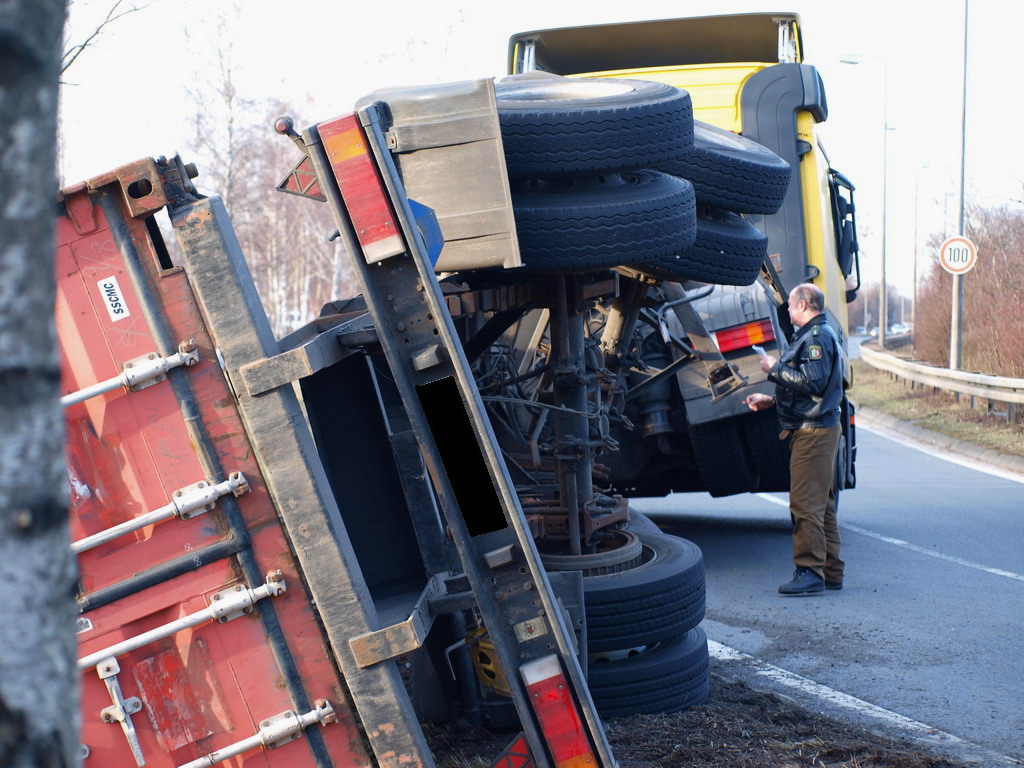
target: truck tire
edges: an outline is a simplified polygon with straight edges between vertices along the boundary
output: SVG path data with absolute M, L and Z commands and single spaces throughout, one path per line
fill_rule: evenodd
M 625 79 L 575 79 L 536 73 L 505 78 L 495 85 L 499 119 L 508 173 L 512 178 L 566 176 L 651 168 L 684 156 L 693 146 L 692 107 L 689 94 L 667 84 Z
M 642 264 L 632 265 L 637 269 L 665 279 L 680 282 L 687 280 L 723 285 L 747 286 L 753 284 L 767 255 L 767 236 L 747 220 L 730 212 L 712 209 L 708 214 L 697 218 L 694 244 L 688 248 L 672 255 L 659 257 Z
M 634 533 L 661 533 L 661 530 L 655 522 L 650 517 L 643 513 L 638 512 L 630 506 L 630 516 L 626 528 Z
M 847 466 L 848 460 L 847 453 L 848 449 L 847 444 L 847 439 L 845 435 L 841 435 L 836 458 L 836 465 L 834 471 L 834 488 L 837 493 L 847 488 Z
M 778 491 L 789 491 L 790 485 L 789 463 L 790 454 L 788 441 L 779 439 L 780 426 L 776 415 L 771 409 L 739 417 L 740 428 L 745 439 L 758 480 L 757 490 L 761 492 Z
M 688 540 L 658 532 L 635 531 L 643 544 L 646 554 L 645 562 L 636 568 L 614 574 L 585 577 L 583 581 L 589 652 L 609 651 L 649 644 L 677 636 L 696 626 L 703 619 L 705 608 L 705 582 L 701 549 Z
M 589 665 L 588 686 L 599 714 L 603 717 L 618 717 L 631 715 L 675 712 L 705 703 L 709 690 L 709 659 L 706 634 L 699 626 L 686 633 L 624 658 L 605 661 L 599 658 L 592 658 Z
M 521 255 L 525 268 L 541 270 L 577 271 L 618 266 L 667 256 L 693 243 L 695 236 L 695 200 L 692 186 L 684 180 L 653 171 L 642 171 L 588 178 L 524 182 L 513 187 L 512 199 Z
M 697 465 L 706 490 L 712 497 L 718 497 L 756 491 L 758 478 L 743 441 L 735 418 L 690 425 L 689 432 Z
M 736 134 L 699 121 L 694 121 L 694 149 L 684 157 L 655 166 L 660 170 L 688 179 L 694 184 L 698 200 L 722 209 L 739 213 L 770 214 L 777 212 L 783 203 L 792 173 L 788 163 L 766 147 Z

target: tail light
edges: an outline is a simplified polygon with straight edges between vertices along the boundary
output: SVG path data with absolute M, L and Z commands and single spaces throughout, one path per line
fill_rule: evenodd
M 720 330 L 714 333 L 719 349 L 722 353 L 748 347 L 752 345 L 776 339 L 770 319 L 765 318 L 748 323 Z
M 367 262 L 373 263 L 405 252 L 406 248 L 385 188 L 369 149 L 365 135 L 356 115 L 350 114 L 319 124 L 318 131 Z
M 550 655 L 520 666 L 520 672 L 526 685 L 531 704 L 539 722 L 542 734 L 549 749 L 555 768 L 595 768 L 598 764 L 585 730 L 578 708 L 572 697 L 570 688 L 556 656 Z

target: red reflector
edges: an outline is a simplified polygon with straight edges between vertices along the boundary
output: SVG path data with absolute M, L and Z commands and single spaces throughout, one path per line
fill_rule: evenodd
M 770 320 L 766 318 L 745 324 L 720 330 L 715 333 L 719 349 L 723 353 L 776 339 Z
M 557 657 L 550 655 L 524 665 L 520 668 L 535 713 L 556 768 L 594 768 L 597 763 L 577 708 Z
M 371 263 L 405 252 L 405 247 L 385 189 L 377 168 L 371 156 L 365 135 L 355 114 L 350 114 L 318 125 L 319 133 L 366 260 Z

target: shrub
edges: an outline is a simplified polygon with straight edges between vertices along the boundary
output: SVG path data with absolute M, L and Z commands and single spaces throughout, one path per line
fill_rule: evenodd
M 1007 208 L 984 209 L 975 207 L 970 210 L 967 235 L 978 247 L 978 263 L 963 279 L 962 334 L 961 356 L 963 369 L 1016 378 L 1024 377 L 1024 231 L 1024 211 Z M 935 235 L 929 243 L 934 262 L 919 286 L 914 335 L 917 358 L 934 364 L 948 366 L 952 304 L 952 277 L 938 266 L 937 255 L 943 238 Z

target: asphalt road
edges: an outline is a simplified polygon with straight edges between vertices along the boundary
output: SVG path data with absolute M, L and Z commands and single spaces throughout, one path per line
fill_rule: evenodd
M 664 529 L 697 542 L 703 549 L 707 574 L 708 614 L 704 626 L 711 640 L 895 714 L 944 732 L 939 742 L 953 742 L 959 755 L 970 753 L 984 765 L 1007 764 L 998 755 L 1024 760 L 1024 526 L 1024 476 L 1018 482 L 968 468 L 862 429 L 859 433 L 858 488 L 841 495 L 840 520 L 847 571 L 844 590 L 811 597 L 783 598 L 775 591 L 792 573 L 790 527 L 785 494 L 747 495 L 720 499 L 694 494 L 635 501 L 634 507 L 652 516 Z M 886 730 L 906 730 L 898 717 L 890 719 L 821 701 L 821 710 Z

